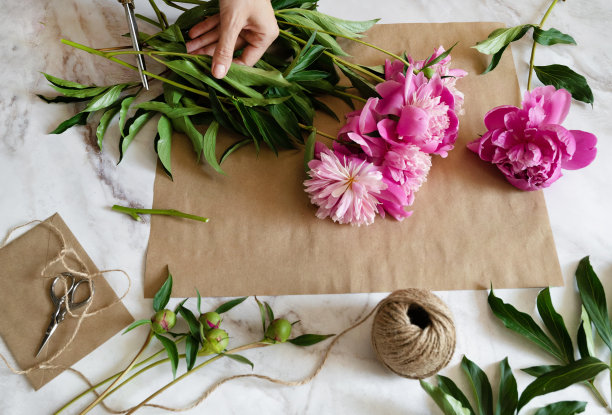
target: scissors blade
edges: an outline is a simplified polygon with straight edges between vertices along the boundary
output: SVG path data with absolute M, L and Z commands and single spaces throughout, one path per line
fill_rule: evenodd
M 124 7 L 125 11 L 131 39 L 134 50 L 139 52 L 141 49 L 139 45 L 138 36 L 138 29 L 134 12 L 134 7 L 133 0 L 120 0 Z M 137 54 L 136 56 L 138 69 L 142 84 L 147 91 L 149 89 L 148 82 L 144 72 L 146 68 L 143 55 Z
M 49 340 L 57 328 L 58 324 L 56 320 L 56 316 L 55 313 L 52 317 L 51 321 L 46 331 L 45 335 L 39 348 L 36 354 L 36 358 L 38 356 Z

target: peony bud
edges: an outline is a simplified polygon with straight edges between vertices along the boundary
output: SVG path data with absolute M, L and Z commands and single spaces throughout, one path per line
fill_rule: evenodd
M 199 317 L 199 321 L 203 324 L 205 333 L 212 329 L 218 329 L 222 320 L 220 314 L 215 312 L 208 312 L 203 314 Z
M 266 331 L 265 335 L 267 339 L 273 340 L 281 343 L 286 342 L 290 335 L 292 327 L 291 323 L 288 320 L 280 318 L 282 319 L 277 319 L 272 322 Z
M 171 329 L 175 325 L 176 321 L 176 316 L 174 312 L 167 309 L 157 311 L 151 319 L 152 325 L 152 329 L 155 333 L 162 334 L 166 332 Z
M 422 69 L 423 74 L 429 79 L 431 79 L 435 73 L 435 71 L 432 67 L 429 67 Z
M 206 333 L 206 337 L 208 350 L 214 353 L 222 353 L 226 348 L 228 344 L 229 340 L 228 335 L 226 331 L 221 329 L 216 328 L 212 329 Z

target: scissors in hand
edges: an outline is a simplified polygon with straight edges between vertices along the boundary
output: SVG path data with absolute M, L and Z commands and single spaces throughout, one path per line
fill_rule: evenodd
M 75 278 L 71 273 L 65 272 L 55 278 L 50 288 L 50 296 L 55 308 L 50 322 L 36 356 L 38 356 L 53 334 L 61 322 L 63 322 L 68 309 L 73 310 L 78 308 L 87 304 L 93 299 L 94 289 L 93 281 L 91 281 L 91 290 L 88 294 L 87 298 L 79 302 L 75 302 L 75 294 L 82 284 L 88 285 L 90 281 L 83 279 L 75 282 Z M 62 279 L 66 287 L 65 295 L 58 296 L 55 291 L 56 283 Z M 66 308 L 66 300 L 68 303 Z

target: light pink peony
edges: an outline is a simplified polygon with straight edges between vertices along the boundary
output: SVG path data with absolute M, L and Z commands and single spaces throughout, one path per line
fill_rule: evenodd
M 511 184 L 522 190 L 536 190 L 548 187 L 563 175 L 561 169 L 577 169 L 588 166 L 596 156 L 596 138 L 592 133 L 576 130 L 568 130 L 560 125 L 568 114 L 571 96 L 565 89 L 556 90 L 553 86 L 544 86 L 525 92 L 522 108 L 511 106 L 502 106 L 494 108 L 485 115 L 484 122 L 488 131 L 480 138 L 468 144 L 468 148 L 478 154 L 481 159 L 495 164 Z
M 373 223 L 377 209 L 378 201 L 376 197 L 386 186 L 382 179 L 382 173 L 373 165 L 364 160 L 352 157 L 341 156 L 340 158 L 330 150 L 319 146 L 317 153 L 320 159 L 314 159 L 309 162 L 310 171 L 308 173 L 311 178 L 303 182 L 312 203 L 318 206 L 317 217 L 323 219 L 329 216 L 333 220 L 341 224 L 348 223 L 359 226 Z

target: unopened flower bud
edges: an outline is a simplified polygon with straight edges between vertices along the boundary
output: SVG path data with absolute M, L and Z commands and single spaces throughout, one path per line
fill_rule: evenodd
M 212 329 L 206 333 L 206 338 L 209 350 L 215 353 L 222 353 L 226 348 L 229 341 L 228 333 L 224 330 L 216 328 L 217 329 Z
M 167 309 L 157 311 L 151 319 L 152 325 L 152 329 L 155 333 L 162 334 L 166 332 L 171 329 L 175 325 L 176 321 L 176 316 L 174 312 Z
M 219 313 L 213 312 L 208 312 L 203 314 L 199 317 L 199 321 L 203 324 L 205 333 L 212 329 L 218 329 L 222 319 Z
M 281 343 L 286 342 L 289 337 L 291 333 L 292 327 L 291 323 L 288 320 L 280 318 L 282 319 L 277 319 L 272 322 L 266 331 L 265 335 L 267 339 L 273 340 Z
M 435 70 L 431 67 L 427 67 L 422 70 L 423 74 L 429 79 L 431 79 L 435 73 Z

